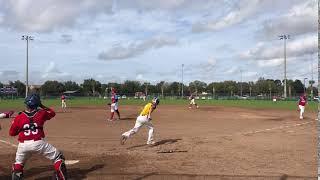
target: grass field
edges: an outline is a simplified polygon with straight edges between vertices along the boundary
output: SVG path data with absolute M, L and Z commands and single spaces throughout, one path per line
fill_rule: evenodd
M 198 100 L 197 103 L 201 106 L 205 105 L 206 106 L 211 106 L 234 107 L 238 107 L 260 109 L 276 109 L 297 110 L 297 102 L 293 101 L 283 101 L 273 102 L 269 100 Z M 105 106 L 111 100 L 107 100 L 99 98 L 73 98 L 75 99 L 68 100 L 67 103 L 69 107 L 90 106 Z M 23 99 L 15 99 L 13 100 L 0 100 L 0 109 L 13 109 L 18 110 L 23 108 Z M 160 104 L 169 105 L 188 105 L 189 101 L 181 99 L 172 99 L 168 98 L 166 99 L 162 99 Z M 120 99 L 120 105 L 143 105 L 147 103 L 142 100 L 138 99 Z M 60 99 L 43 99 L 43 103 L 48 106 L 60 106 Z M 308 109 L 315 112 L 317 111 L 317 102 L 309 102 Z

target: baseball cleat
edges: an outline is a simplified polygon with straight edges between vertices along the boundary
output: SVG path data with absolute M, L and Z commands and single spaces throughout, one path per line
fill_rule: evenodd
M 126 136 L 122 135 L 120 139 L 120 144 L 123 145 L 124 145 L 125 142 L 127 138 Z
M 147 145 L 154 145 L 156 143 L 153 141 L 149 142 L 147 142 Z

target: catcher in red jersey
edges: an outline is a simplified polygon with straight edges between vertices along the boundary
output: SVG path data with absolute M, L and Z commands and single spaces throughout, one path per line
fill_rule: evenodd
M 25 98 L 26 110 L 18 114 L 13 121 L 11 127 L 9 131 L 10 136 L 18 136 L 18 140 L 19 142 L 16 154 L 15 162 L 12 167 L 12 180 L 19 180 L 23 179 L 23 169 L 26 162 L 32 154 L 38 154 L 42 155 L 53 162 L 55 171 L 54 179 L 59 180 L 63 180 L 67 179 L 67 170 L 65 164 L 65 159 L 62 153 L 53 146 L 45 141 L 44 125 L 46 121 L 52 119 L 55 115 L 54 110 L 42 105 L 39 95 L 33 94 Z

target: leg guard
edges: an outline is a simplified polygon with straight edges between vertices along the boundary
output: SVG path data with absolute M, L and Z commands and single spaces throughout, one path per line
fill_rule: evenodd
M 21 164 L 13 164 L 12 169 L 12 180 L 23 180 L 23 165 Z
M 66 180 L 67 178 L 67 169 L 65 163 L 65 159 L 63 155 L 61 153 L 56 159 L 54 163 L 55 173 L 55 179 L 58 180 Z

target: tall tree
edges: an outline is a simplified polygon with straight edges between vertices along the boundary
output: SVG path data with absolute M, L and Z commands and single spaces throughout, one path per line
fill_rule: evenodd
M 26 87 L 25 84 L 18 80 L 13 82 L 11 81 L 10 80 L 9 85 L 15 88 L 17 88 L 18 96 L 25 96 L 25 91 Z
M 141 83 L 138 81 L 132 81 L 126 80 L 128 81 L 125 81 L 122 87 L 123 93 L 131 95 L 134 95 L 136 91 L 137 92 L 143 92 L 146 90 L 141 88 Z
M 195 92 L 198 93 L 204 92 L 206 90 L 207 84 L 204 82 L 197 80 L 194 81 L 189 83 L 189 88 L 191 92 Z
M 71 81 L 67 81 L 63 83 L 65 87 L 66 90 L 75 91 L 76 90 L 80 90 L 80 86 L 75 82 Z
M 100 82 L 95 80 L 91 78 L 92 79 L 85 79 L 82 85 L 81 85 L 85 94 L 95 96 L 99 94 L 100 94 L 101 90 L 101 84 Z
M 61 83 L 57 81 L 46 81 L 41 87 L 41 93 L 46 96 L 57 95 L 58 95 L 64 92 L 65 90 L 64 84 Z

